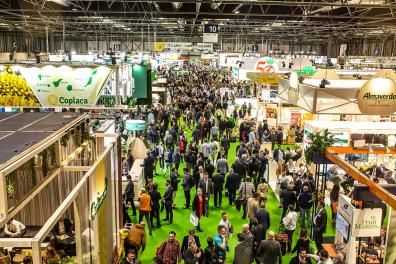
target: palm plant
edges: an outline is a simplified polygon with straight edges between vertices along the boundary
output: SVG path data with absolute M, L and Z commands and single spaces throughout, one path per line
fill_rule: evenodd
M 306 148 L 304 152 L 307 163 L 326 163 L 326 160 L 324 156 L 326 149 L 327 148 L 333 145 L 336 141 L 336 140 L 332 134 L 326 129 L 321 131 L 313 133 L 309 132 L 308 137 L 308 138 L 311 142 L 311 144 Z

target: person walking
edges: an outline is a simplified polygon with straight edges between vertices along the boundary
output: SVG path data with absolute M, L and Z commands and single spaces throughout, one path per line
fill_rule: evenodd
M 183 188 L 184 192 L 185 200 L 185 207 L 183 208 L 187 209 L 190 208 L 191 192 L 191 190 L 194 185 L 194 181 L 192 176 L 187 168 L 184 168 Z
M 209 177 L 207 172 L 205 170 L 203 173 L 203 179 L 201 179 L 198 185 L 198 188 L 201 189 L 203 195 L 205 199 L 205 216 L 209 217 L 209 206 L 210 196 L 212 192 L 213 194 L 213 183 L 211 179 Z
M 170 231 L 168 237 L 168 239 L 162 243 L 156 252 L 156 263 L 159 264 L 176 264 L 180 262 L 181 260 L 181 250 L 179 241 L 176 240 L 176 234 L 174 231 Z
M 238 240 L 238 244 L 236 245 L 235 250 L 233 264 L 249 264 L 253 262 L 253 249 L 251 241 L 244 236 L 243 234 L 239 233 L 237 236 Z
M 201 248 L 200 240 L 198 236 L 196 235 L 195 234 L 195 230 L 194 228 L 190 230 L 189 231 L 188 235 L 186 235 L 183 239 L 181 249 L 181 253 L 184 257 L 184 255 L 189 246 L 190 245 L 193 243 L 199 248 Z
M 269 231 L 267 235 L 267 240 L 265 240 L 261 241 L 257 248 L 255 257 L 256 259 L 256 263 L 259 264 L 281 264 L 282 262 L 282 256 L 281 247 L 279 242 L 275 240 L 275 235 L 273 231 Z
M 158 190 L 158 184 L 154 182 L 153 187 L 149 194 L 150 194 L 152 204 L 152 208 L 151 212 L 150 217 L 151 226 L 154 227 L 154 219 L 156 219 L 157 224 L 157 228 L 159 228 L 161 227 L 160 220 L 160 207 L 161 195 L 159 191 Z
M 219 263 L 217 254 L 216 249 L 216 245 L 215 247 L 214 241 L 212 237 L 208 237 L 207 240 L 207 246 L 204 251 L 204 263 L 207 264 L 217 264 Z
M 127 175 L 127 185 L 125 189 L 124 196 L 124 200 L 127 207 L 130 206 L 132 210 L 133 214 L 133 216 L 136 216 L 136 208 L 134 202 L 135 193 L 134 192 L 134 184 L 130 175 Z M 129 220 L 129 217 L 128 218 Z
M 296 243 L 294 249 L 293 247 L 292 253 L 298 252 L 302 250 L 304 250 L 308 253 L 310 253 L 310 242 L 311 242 L 308 235 L 308 231 L 306 229 L 302 229 L 300 232 L 300 234 L 299 238 Z
M 232 206 L 235 201 L 236 197 L 236 194 L 241 182 L 241 178 L 237 173 L 236 174 L 232 168 L 231 168 L 229 173 L 226 179 L 225 188 L 226 188 L 228 193 L 228 197 L 229 205 Z
M 282 220 L 283 225 L 288 236 L 288 246 L 287 248 L 288 252 L 291 252 L 292 248 L 292 242 L 293 234 L 295 230 L 297 225 L 298 215 L 295 209 L 294 205 L 290 205 L 287 212 L 285 216 Z
M 225 174 L 218 172 L 213 176 L 213 180 L 214 206 L 217 208 L 221 208 L 222 204 L 222 197 L 225 179 L 224 177 Z
M 306 228 L 306 223 L 309 221 L 310 217 L 310 213 L 312 205 L 313 200 L 312 193 L 310 190 L 308 185 L 303 185 L 302 192 L 298 195 L 297 199 L 297 203 L 300 209 L 300 212 L 301 224 L 303 228 Z
M 324 234 L 326 230 L 327 220 L 327 215 L 326 211 L 324 207 L 324 203 L 323 201 L 319 201 L 317 208 L 317 212 L 313 220 L 313 238 L 315 242 L 317 249 L 322 249 L 323 238 L 323 234 Z
M 262 235 L 265 236 L 266 233 L 270 226 L 270 215 L 266 208 L 266 204 L 265 203 L 261 203 L 255 215 L 255 216 L 257 220 L 257 224 L 258 226 L 262 226 Z M 262 237 L 264 238 L 259 240 L 261 240 L 265 239 L 265 237 Z
M 246 219 L 247 213 L 247 202 L 250 197 L 252 197 L 255 190 L 254 184 L 252 183 L 250 177 L 246 177 L 244 181 L 242 181 L 238 190 L 239 196 L 239 203 L 240 203 L 243 210 L 243 214 L 241 218 Z
M 171 185 L 169 180 L 167 180 L 167 188 L 163 196 L 164 207 L 165 207 L 166 212 L 166 216 L 165 221 L 169 221 L 169 225 L 173 223 L 173 190 L 172 185 Z
M 218 263 L 225 263 L 226 259 L 226 255 L 228 250 L 229 250 L 228 245 L 228 240 L 226 234 L 226 228 L 223 226 L 218 226 L 218 232 L 213 238 L 216 251 L 217 259 L 218 259 Z
M 280 198 L 283 210 L 282 211 L 281 220 L 285 217 L 286 213 L 290 206 L 294 206 L 296 202 L 297 198 L 296 194 L 294 190 L 294 186 L 291 184 L 287 183 L 287 185 L 286 189 L 281 191 L 280 196 Z
M 205 211 L 207 207 L 206 204 L 207 200 L 206 200 L 204 195 L 202 191 L 202 189 L 198 188 L 197 191 L 196 195 L 193 201 L 192 208 L 193 211 L 198 219 L 197 229 L 199 232 L 203 232 L 203 231 L 200 226 L 200 219 L 204 214 L 205 216 Z
M 152 233 L 152 229 L 151 225 L 150 214 L 152 209 L 151 207 L 151 203 L 152 203 L 150 195 L 146 192 L 145 188 L 142 188 L 138 199 L 140 204 L 139 209 L 139 222 L 140 222 L 145 218 L 149 230 L 149 234 L 151 237 Z
M 127 239 L 125 241 L 125 250 L 134 249 L 138 252 L 141 250 L 142 253 L 145 249 L 146 245 L 147 238 L 146 240 L 145 226 L 144 222 L 139 223 L 141 224 L 136 224 L 132 225 L 131 229 L 129 230 Z

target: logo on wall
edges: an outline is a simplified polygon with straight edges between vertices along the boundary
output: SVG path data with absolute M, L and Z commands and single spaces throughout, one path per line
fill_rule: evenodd
M 359 108 L 361 112 L 366 114 L 387 115 L 396 112 L 396 83 L 393 79 L 381 77 L 377 77 L 370 80 L 365 83 L 362 88 L 358 91 L 357 98 Z
M 255 66 L 255 70 L 266 73 L 272 73 L 276 72 L 276 65 L 273 59 L 271 58 L 262 58 L 257 61 Z

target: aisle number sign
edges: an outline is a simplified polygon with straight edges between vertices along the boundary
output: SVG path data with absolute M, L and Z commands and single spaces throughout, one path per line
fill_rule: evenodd
M 214 24 L 206 24 L 204 25 L 203 34 L 203 42 L 206 43 L 217 43 L 218 41 L 218 35 L 219 29 L 218 25 Z

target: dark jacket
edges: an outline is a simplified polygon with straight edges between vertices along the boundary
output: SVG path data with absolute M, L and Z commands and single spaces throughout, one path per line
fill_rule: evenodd
M 306 240 L 299 238 L 295 246 L 292 251 L 292 253 L 293 253 L 297 252 L 298 254 L 302 249 L 304 250 L 308 253 L 310 253 L 310 240 L 308 239 Z
M 213 189 L 216 190 L 221 190 L 219 191 L 223 190 L 224 182 L 225 182 L 224 175 L 220 174 L 215 174 L 213 177 Z
M 284 208 L 288 208 L 289 205 L 294 205 L 297 199 L 295 192 L 291 190 L 285 190 L 280 193 L 280 197 L 282 201 L 282 204 Z
M 252 244 L 248 241 L 245 240 L 241 242 L 235 247 L 235 255 L 234 259 L 233 264 L 249 264 L 253 262 L 253 251 Z
M 218 257 L 217 255 L 215 246 L 211 246 L 213 247 L 209 247 L 205 248 L 204 253 L 204 263 L 207 264 L 217 264 L 218 262 Z
M 312 193 L 309 191 L 305 192 L 301 192 L 298 197 L 297 199 L 299 207 L 303 209 L 310 209 L 312 206 Z
M 173 189 L 170 185 L 166 190 L 163 197 L 165 205 L 172 205 L 173 203 Z
M 256 225 L 253 231 L 255 245 L 259 245 L 261 241 L 265 240 L 266 232 L 268 228 L 263 228 L 265 227 L 261 224 L 257 224 L 259 225 Z
M 235 173 L 239 175 L 241 177 L 245 177 L 246 171 L 247 169 L 245 165 L 242 161 L 243 160 L 238 159 L 233 163 L 232 167 Z
M 156 190 L 154 190 L 150 192 L 150 194 L 152 205 L 152 209 L 159 209 L 160 207 L 161 194 Z
M 314 218 L 313 225 L 314 223 L 314 232 L 323 233 L 325 232 L 327 223 L 327 214 L 325 209 L 323 207 L 316 215 Z
M 186 235 L 188 236 L 184 236 L 182 243 L 182 244 L 181 251 L 183 255 L 186 250 L 187 250 L 188 246 L 188 237 L 190 236 Z M 194 235 L 194 239 L 197 246 L 199 248 L 201 247 L 200 240 L 198 236 Z
M 206 184 L 204 180 L 205 179 L 201 179 L 199 182 L 198 187 L 202 189 L 204 196 L 209 198 L 211 193 L 213 193 L 213 183 L 211 179 L 209 177 L 207 187 L 206 189 Z
M 256 213 L 256 218 L 258 222 L 259 225 L 260 223 L 263 227 L 265 231 L 266 230 L 270 227 L 270 217 L 268 211 L 264 208 L 259 208 Z
M 228 191 L 234 191 L 238 190 L 239 187 L 241 183 L 241 176 L 240 176 L 236 173 L 233 173 L 229 174 L 226 180 L 226 187 Z
M 261 241 L 257 249 L 256 254 L 256 261 L 261 264 L 281 264 L 282 262 L 282 256 L 281 247 L 279 242 L 275 240 L 265 240 Z
M 134 199 L 134 184 L 132 180 L 128 180 L 128 183 L 126 187 L 124 195 L 124 199 L 127 201 L 133 201 Z

